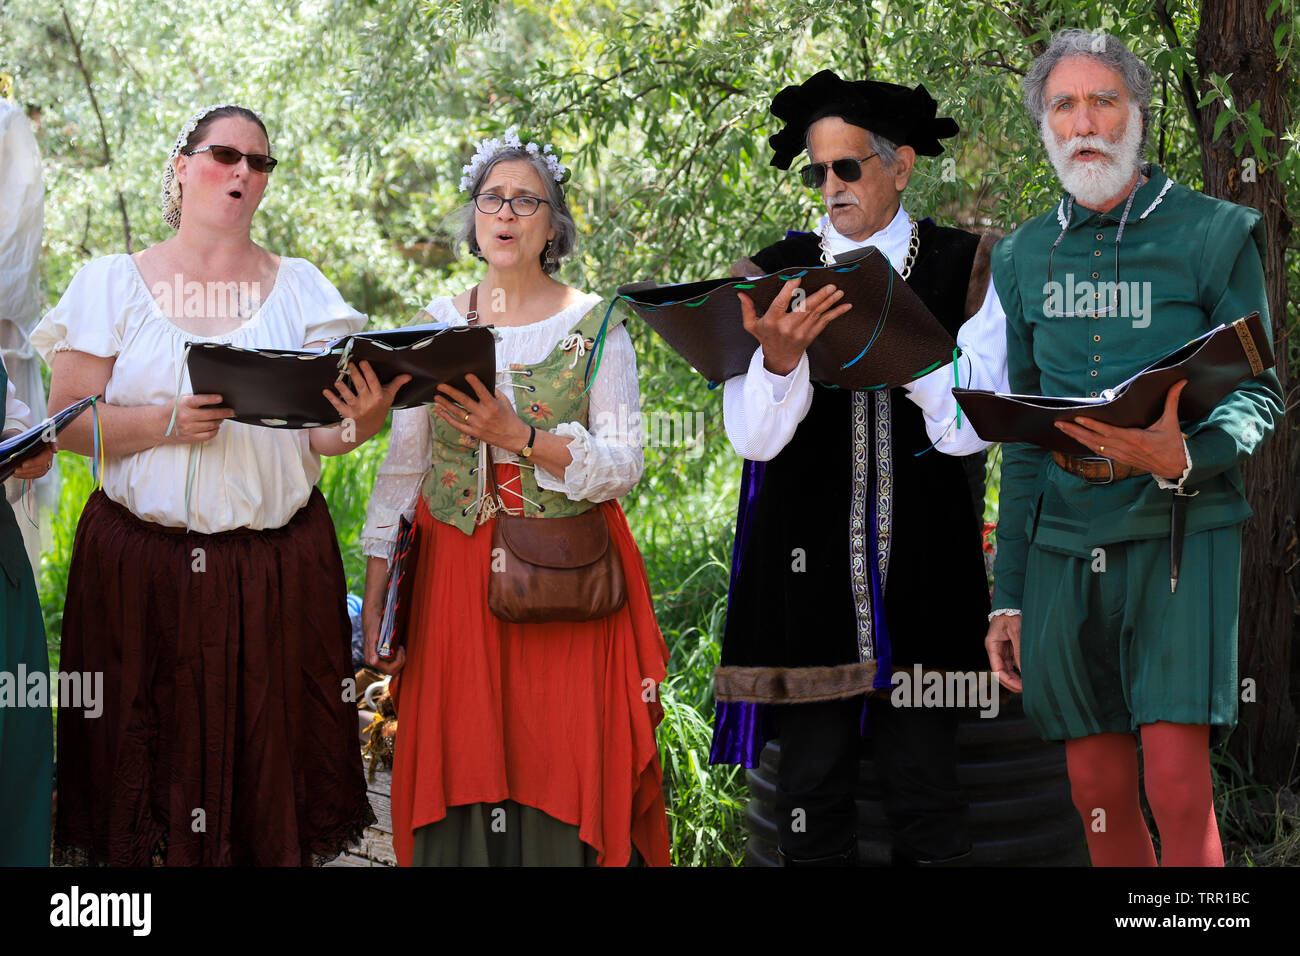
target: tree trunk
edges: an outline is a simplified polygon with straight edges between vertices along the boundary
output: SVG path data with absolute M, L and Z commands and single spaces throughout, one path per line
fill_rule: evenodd
M 1262 783 L 1285 786 L 1294 770 L 1298 724 L 1289 689 L 1295 599 L 1286 572 L 1295 552 L 1286 553 L 1295 529 L 1292 419 L 1288 416 L 1272 437 L 1244 466 L 1245 489 L 1255 515 L 1246 524 L 1243 545 L 1239 643 L 1239 678 L 1255 681 L 1254 702 L 1244 701 L 1240 707 L 1240 725 L 1229 746 L 1233 754 Z M 1195 56 L 1203 90 L 1211 73 L 1229 75 L 1234 105 L 1243 110 L 1258 99 L 1262 122 L 1277 138 L 1264 140 L 1264 148 L 1280 153 L 1285 147 L 1280 138 L 1287 125 L 1288 71 L 1276 56 L 1271 37 L 1282 13 L 1276 13 L 1272 25 L 1266 20 L 1264 0 L 1202 0 Z M 1199 111 L 1205 193 L 1256 208 L 1265 216 L 1268 246 L 1263 262 L 1278 374 L 1284 397 L 1292 398 L 1287 336 L 1287 277 L 1283 255 L 1291 223 L 1286 214 L 1285 189 L 1274 167 L 1249 162 L 1249 144 L 1240 159 L 1231 150 L 1241 123 L 1231 122 L 1217 142 L 1209 141 L 1223 103 L 1218 100 Z

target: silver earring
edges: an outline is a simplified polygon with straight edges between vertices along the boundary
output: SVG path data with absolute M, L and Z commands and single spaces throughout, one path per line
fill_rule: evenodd
M 552 249 L 553 249 L 553 240 L 548 239 L 545 246 L 543 255 L 547 264 L 552 266 L 556 264 L 557 260 L 554 256 Z

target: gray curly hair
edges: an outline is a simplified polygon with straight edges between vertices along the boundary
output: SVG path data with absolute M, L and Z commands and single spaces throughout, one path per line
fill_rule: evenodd
M 1047 107 L 1045 89 L 1048 77 L 1063 59 L 1074 56 L 1089 57 L 1120 74 L 1129 97 L 1138 107 L 1142 121 L 1142 144 L 1146 144 L 1151 126 L 1151 109 L 1152 75 L 1148 66 L 1113 35 L 1100 32 L 1095 33 L 1078 29 L 1066 29 L 1055 34 L 1047 50 L 1036 59 L 1022 82 L 1026 108 L 1041 134 Z
M 552 226 L 557 234 L 549 243 L 549 256 L 546 250 L 538 257 L 544 273 L 551 274 L 558 270 L 562 260 L 573 252 L 576 241 L 576 224 L 568 209 L 560 183 L 555 181 L 554 175 L 542 159 L 523 148 L 507 148 L 499 151 L 478 171 L 469 188 L 471 199 L 449 217 L 448 226 L 454 244 L 467 243 L 471 254 L 481 259 L 482 254 L 476 238 L 475 219 L 476 209 L 472 197 L 478 194 L 496 164 L 505 161 L 523 160 L 529 162 L 537 172 L 544 186 Z

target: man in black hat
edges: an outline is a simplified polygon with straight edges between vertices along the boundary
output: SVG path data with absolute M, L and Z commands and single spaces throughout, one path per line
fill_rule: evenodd
M 792 232 L 736 266 L 736 273 L 753 275 L 822 264 L 867 244 L 878 248 L 964 350 L 959 360 L 899 389 L 849 392 L 810 382 L 806 348 L 826 324 L 847 309 L 841 293 L 826 289 L 803 299 L 793 280 L 762 317 L 741 294 L 747 329 L 760 341 L 748 371 L 725 384 L 724 413 L 728 435 L 745 464 L 721 665 L 714 676 L 718 703 L 712 760 L 752 766 L 769 735 L 781 740 L 776 809 L 782 863 L 844 865 L 857 857 L 855 789 L 861 738 L 871 737 L 891 828 L 894 863 L 962 863 L 970 858 L 966 800 L 955 774 L 956 701 L 924 699 L 932 707 L 891 706 L 891 676 L 924 670 L 977 672 L 988 665 L 981 650 L 990 602 L 982 556 L 982 454 L 976 456 L 977 491 L 961 458 L 987 446 L 959 416 L 951 391 L 955 374 L 963 386 L 1005 390 L 1005 316 L 988 281 L 987 248 L 975 235 L 912 219 L 900 203 L 917 155 L 941 154 L 940 140 L 959 132 L 924 89 L 870 81 L 848 82 L 824 70 L 803 84 L 782 89 L 770 108 L 787 126 L 771 138 L 773 165 L 784 170 L 805 149 L 811 162 L 800 171 L 805 184 L 820 191 L 828 210 L 814 233 Z

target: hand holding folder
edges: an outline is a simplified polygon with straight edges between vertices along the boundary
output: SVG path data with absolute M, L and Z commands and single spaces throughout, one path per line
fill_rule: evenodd
M 53 442 L 59 432 L 95 403 L 99 396 L 87 396 L 25 431 L 0 442 L 0 481 L 6 480 L 26 461 L 40 454 L 45 446 Z
M 745 327 L 739 295 L 742 291 L 752 302 L 757 315 L 765 313 L 790 279 L 799 278 L 802 295 L 810 296 L 831 284 L 845 293 L 839 301 L 853 307 L 827 324 L 807 349 L 812 379 L 849 390 L 872 390 L 903 385 L 955 359 L 955 341 L 874 246 L 840 257 L 833 266 L 785 269 L 765 276 L 721 279 L 665 286 L 639 282 L 619 288 L 618 293 L 673 349 L 712 382 L 719 383 L 746 371 L 759 342 Z
M 439 385 L 445 382 L 469 390 L 464 376 L 471 372 L 487 383 L 495 380 L 495 340 L 489 328 L 450 328 L 444 323 L 348 335 L 327 344 L 321 351 L 248 349 L 216 343 L 196 342 L 189 345 L 188 363 L 193 393 L 221 394 L 223 405 L 234 410 L 233 421 L 270 427 L 308 428 L 340 422 L 340 415 L 322 393 L 341 378 L 349 385 L 348 364 L 368 361 L 381 384 L 407 373 L 412 379 L 398 390 L 392 408 L 403 408 L 433 403 Z
M 1178 413 L 1181 421 L 1196 421 L 1208 415 L 1241 382 L 1273 367 L 1275 359 L 1258 311 L 1206 333 L 1175 350 L 1113 388 L 1103 390 L 1097 398 L 1005 394 L 956 388 L 952 391 L 979 436 L 989 442 L 1027 442 L 1068 455 L 1093 456 L 1095 451 L 1072 439 L 1054 425 L 1056 421 L 1069 421 L 1081 416 L 1120 428 L 1148 428 L 1160 418 L 1168 392 L 1180 379 L 1188 382 L 1180 395 Z

